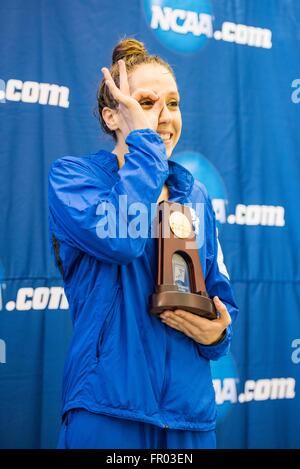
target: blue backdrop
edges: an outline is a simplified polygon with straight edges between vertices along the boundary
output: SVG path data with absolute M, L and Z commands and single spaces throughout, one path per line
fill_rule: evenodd
M 113 147 L 110 138 L 102 135 L 93 113 L 101 67 L 109 65 L 112 47 L 125 35 L 144 41 L 150 52 L 158 53 L 174 66 L 181 95 L 183 122 L 183 133 L 174 158 L 191 169 L 208 187 L 219 223 L 220 238 L 240 310 L 230 355 L 212 365 L 219 415 L 218 426 L 219 448 L 300 448 L 300 403 L 298 378 L 300 369 L 300 294 L 299 213 L 297 209 L 300 193 L 300 29 L 300 2 L 296 0 L 147 0 L 143 1 L 75 0 L 2 0 L 0 6 L 0 36 L 1 40 L 0 69 L 0 169 L 0 221 L 0 447 L 5 448 L 50 448 L 56 446 L 60 408 L 60 391 L 63 362 L 71 331 L 68 309 L 60 277 L 49 252 L 47 226 L 47 173 L 52 160 L 64 155 L 79 155 Z

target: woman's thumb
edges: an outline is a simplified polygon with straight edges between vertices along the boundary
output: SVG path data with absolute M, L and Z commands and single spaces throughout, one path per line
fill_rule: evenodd
M 218 296 L 215 296 L 213 299 L 216 308 L 220 315 L 219 319 L 221 319 L 226 327 L 231 324 L 231 317 L 224 303 L 220 300 Z

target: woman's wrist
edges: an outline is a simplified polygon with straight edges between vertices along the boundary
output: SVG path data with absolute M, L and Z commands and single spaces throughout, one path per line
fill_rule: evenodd
M 222 332 L 220 336 L 219 335 L 218 339 L 213 342 L 209 344 L 208 345 L 210 346 L 219 344 L 225 337 L 226 336 L 227 328 L 225 328 Z

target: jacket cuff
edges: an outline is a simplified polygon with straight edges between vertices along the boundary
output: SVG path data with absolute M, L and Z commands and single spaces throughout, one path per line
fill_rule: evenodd
M 139 129 L 131 131 L 127 136 L 125 142 L 130 145 L 131 143 L 135 143 L 135 139 L 144 138 L 146 138 L 149 142 L 150 143 L 155 143 L 162 144 L 163 148 L 165 148 L 164 142 L 163 141 L 159 134 L 153 130 L 149 128 L 144 128 L 146 129 Z
M 223 338 L 217 343 L 213 345 L 206 345 L 198 343 L 198 349 L 201 355 L 205 358 L 209 360 L 216 360 L 220 358 L 222 356 L 227 354 L 229 350 L 231 341 L 232 334 L 231 330 L 231 326 L 229 326 L 226 330 L 226 332 Z
M 134 150 L 138 151 L 141 155 L 144 154 L 149 160 L 149 153 L 153 157 L 153 161 L 155 161 L 158 169 L 166 173 L 166 178 L 169 172 L 169 170 L 165 144 L 159 134 L 151 129 L 146 128 L 144 129 L 139 129 L 131 131 L 127 136 L 125 141 L 128 146 L 130 150 Z

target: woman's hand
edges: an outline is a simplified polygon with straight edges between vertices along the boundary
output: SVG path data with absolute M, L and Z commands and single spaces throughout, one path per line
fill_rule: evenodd
M 231 322 L 231 318 L 226 307 L 216 295 L 213 300 L 219 314 L 219 318 L 212 320 L 207 319 L 183 310 L 165 311 L 159 315 L 163 323 L 177 330 L 182 332 L 197 342 L 204 345 L 211 345 L 218 342 L 222 338 L 225 331 Z
M 104 67 L 101 70 L 104 76 L 106 85 L 107 85 L 112 96 L 118 103 L 118 120 L 119 127 L 122 132 L 125 139 L 132 130 L 150 128 L 156 131 L 158 123 L 159 115 L 163 106 L 163 99 L 150 89 L 139 89 L 135 90 L 133 95 L 131 95 L 128 81 L 128 77 L 126 67 L 124 60 L 118 60 L 119 69 L 120 83 L 120 88 L 117 87 L 108 69 Z M 151 102 L 151 113 L 147 114 L 139 103 L 144 101 Z

